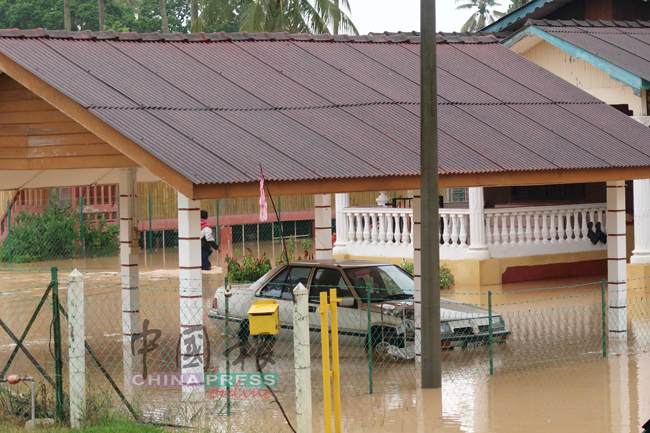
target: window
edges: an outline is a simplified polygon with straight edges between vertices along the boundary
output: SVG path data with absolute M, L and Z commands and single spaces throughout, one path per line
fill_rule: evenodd
M 310 289 L 310 302 L 318 303 L 321 292 L 325 291 L 329 293 L 329 289 L 336 288 L 337 290 L 337 296 L 340 298 L 350 298 L 353 296 L 342 275 L 338 269 L 322 268 L 317 268 Z
M 311 271 L 311 268 L 307 267 L 300 267 L 292 266 L 290 275 L 288 268 L 284 269 L 269 282 L 265 286 L 260 293 L 261 296 L 279 299 L 292 299 L 291 291 L 299 282 L 306 286 L 308 282 Z
M 412 298 L 414 291 L 414 283 L 413 278 L 399 267 L 392 265 L 378 266 L 361 268 L 357 268 L 346 270 L 347 275 L 361 299 L 364 300 L 368 297 L 367 289 L 370 288 L 371 301 L 405 299 Z
M 451 188 L 444 190 L 443 196 L 445 202 L 449 203 L 468 202 L 468 188 Z

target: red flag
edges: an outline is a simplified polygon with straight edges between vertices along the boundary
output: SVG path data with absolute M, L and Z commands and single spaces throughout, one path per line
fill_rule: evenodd
M 260 221 L 267 221 L 268 216 L 267 211 L 267 203 L 265 198 L 264 185 L 264 177 L 263 172 L 261 169 L 260 191 L 260 198 L 259 202 L 260 208 Z

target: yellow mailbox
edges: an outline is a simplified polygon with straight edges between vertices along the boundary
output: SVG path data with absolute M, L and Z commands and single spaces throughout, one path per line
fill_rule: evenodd
M 279 331 L 279 306 L 277 301 L 273 300 L 258 300 L 252 305 L 248 311 L 250 328 L 250 335 L 260 335 L 264 334 L 271 335 L 276 335 Z

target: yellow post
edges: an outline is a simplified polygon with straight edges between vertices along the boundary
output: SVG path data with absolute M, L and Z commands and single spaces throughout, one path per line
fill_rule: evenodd
M 339 348 L 338 333 L 337 303 L 342 299 L 337 299 L 336 289 L 330 289 L 330 296 L 331 321 L 332 343 L 332 365 L 333 387 L 335 426 L 335 433 L 341 433 L 341 413 L 340 390 Z
M 331 433 L 331 389 L 330 378 L 332 374 L 330 370 L 329 339 L 329 328 L 328 311 L 330 307 L 327 300 L 327 292 L 320 292 L 320 306 L 319 310 L 321 317 L 321 343 L 322 351 L 323 373 L 323 387 L 324 409 L 324 413 L 325 433 Z

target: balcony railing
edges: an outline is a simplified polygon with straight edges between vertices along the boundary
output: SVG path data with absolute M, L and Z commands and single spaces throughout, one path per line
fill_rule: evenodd
M 593 223 L 593 232 L 597 223 L 601 223 L 602 229 L 606 234 L 606 204 L 587 204 L 581 205 L 487 209 L 484 213 L 484 242 L 487 246 L 491 257 L 514 257 L 566 253 L 607 249 L 601 242 L 594 246 L 589 239 L 589 223 Z M 411 208 L 370 207 L 366 208 L 348 208 L 342 209 L 347 221 L 347 234 L 337 230 L 337 239 L 347 245 L 347 253 L 352 256 L 401 258 L 413 257 L 413 213 Z M 470 213 L 468 209 L 441 209 L 440 258 L 447 260 L 458 260 L 466 258 L 469 248 L 472 244 L 472 234 L 470 230 Z

